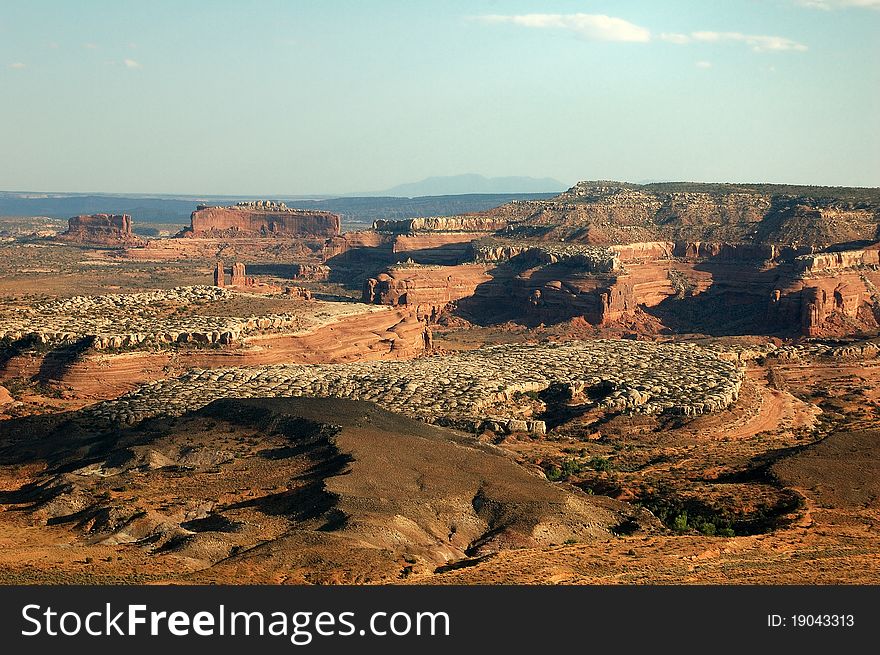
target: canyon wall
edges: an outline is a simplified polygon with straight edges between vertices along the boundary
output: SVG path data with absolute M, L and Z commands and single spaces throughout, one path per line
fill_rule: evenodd
M 363 288 L 362 302 L 395 306 L 403 305 L 417 308 L 419 315 L 434 318 L 451 302 L 473 295 L 478 286 L 492 280 L 487 271 L 487 266 L 479 264 L 469 264 L 454 266 L 434 266 L 406 265 L 389 268 L 387 271 L 367 280 Z
M 474 214 L 448 217 L 422 217 L 403 220 L 378 220 L 374 222 L 373 229 L 379 233 L 408 234 L 423 232 L 455 232 L 478 233 L 492 233 L 507 227 L 508 219 L 501 217 Z
M 392 247 L 393 237 L 370 230 L 363 230 L 349 232 L 327 239 L 323 246 L 322 257 L 324 262 L 352 250 L 364 249 L 379 250 L 387 250 L 390 254 Z
M 381 304 L 428 306 L 434 318 L 453 301 L 463 317 L 482 323 L 512 320 L 550 324 L 580 317 L 595 326 L 609 326 L 626 322 L 639 312 L 647 312 L 674 331 L 825 336 L 870 332 L 879 326 L 873 310 L 878 298 L 874 284 L 880 284 L 878 249 L 799 255 L 810 247 L 704 242 L 645 242 L 604 247 L 552 242 L 520 242 L 494 239 L 474 242 L 469 249 L 473 264 L 450 266 L 395 266 L 366 282 L 363 301 Z
M 615 182 L 583 182 L 550 200 L 515 202 L 475 215 L 375 222 L 372 230 L 342 239 L 350 247 L 381 249 L 387 261 L 404 252 L 413 263 L 450 265 L 443 269 L 392 267 L 366 281 L 363 300 L 376 303 L 430 305 L 433 314 L 450 302 L 466 317 L 481 322 L 525 318 L 532 322 L 556 322 L 579 316 L 595 326 L 610 325 L 646 311 L 670 331 L 705 331 L 710 334 L 769 333 L 809 336 L 876 329 L 877 296 L 873 279 L 880 265 L 877 246 L 864 246 L 877 238 L 880 213 L 880 192 L 876 189 L 840 189 L 770 185 L 740 185 L 673 183 L 638 185 Z M 478 275 L 462 273 L 474 263 L 483 266 Z M 827 249 L 837 244 L 861 245 L 833 252 Z
M 812 274 L 861 267 L 880 265 L 880 249 L 870 249 L 850 250 L 810 254 L 797 257 L 796 264 L 801 274 Z

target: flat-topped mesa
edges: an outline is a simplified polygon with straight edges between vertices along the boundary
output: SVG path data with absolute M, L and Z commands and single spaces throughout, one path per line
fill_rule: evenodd
M 336 214 L 324 211 L 295 209 L 287 207 L 284 203 L 271 201 L 249 201 L 226 207 L 199 205 L 191 216 L 191 225 L 175 236 L 180 237 L 205 238 L 232 238 L 279 237 L 324 239 L 338 236 L 340 232 L 340 217 Z
M 581 182 L 558 196 L 525 206 L 512 204 L 491 211 L 491 215 L 508 216 L 510 224 L 505 235 L 516 238 L 531 237 L 606 245 L 653 241 L 788 244 L 826 247 L 835 243 L 875 240 L 880 224 L 880 189 L 795 186 L 791 185 L 666 183 L 640 185 L 617 182 Z
M 82 215 L 71 217 L 68 221 L 68 229 L 57 237 L 61 240 L 89 245 L 118 246 L 132 246 L 143 245 L 147 242 L 133 234 L 131 216 L 126 214 L 107 214 Z

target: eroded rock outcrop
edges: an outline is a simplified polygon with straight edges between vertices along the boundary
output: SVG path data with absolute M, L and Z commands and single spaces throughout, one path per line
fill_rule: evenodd
M 176 287 L 170 290 L 98 296 L 76 296 L 36 305 L 26 311 L 5 311 L 0 314 L 0 338 L 12 343 L 22 341 L 38 345 L 55 345 L 86 340 L 89 346 L 100 350 L 133 347 L 142 344 L 171 344 L 176 343 L 229 344 L 239 341 L 243 335 L 270 331 L 295 331 L 304 325 L 303 320 L 289 312 L 254 316 L 228 316 L 179 313 L 175 310 L 224 302 L 236 296 L 232 291 L 214 286 Z
M 94 214 L 71 217 L 68 221 L 68 229 L 57 236 L 58 239 L 74 243 L 89 245 L 132 247 L 146 245 L 146 240 L 136 236 L 132 231 L 132 220 L 130 215 L 124 214 Z
M 312 300 L 312 295 L 311 291 L 302 287 L 296 286 L 288 286 L 290 287 L 285 287 L 284 291 L 285 295 L 304 300 Z
M 296 280 L 317 281 L 325 281 L 329 279 L 331 271 L 330 267 L 323 264 L 298 264 L 294 266 L 292 278 Z
M 330 238 L 340 235 L 340 217 L 330 212 L 288 208 L 284 203 L 268 201 L 239 202 L 234 206 L 222 207 L 200 205 L 191 216 L 191 225 L 179 233 L 177 237 L 218 238 L 281 237 L 308 238 Z
M 226 286 L 225 283 L 225 274 L 222 261 L 217 261 L 213 273 L 213 285 L 222 288 Z
M 450 302 L 473 295 L 477 287 L 491 279 L 486 271 L 487 266 L 479 264 L 470 264 L 455 266 L 442 266 L 420 265 L 410 262 L 390 268 L 376 277 L 368 279 L 365 283 L 362 296 L 362 302 L 395 306 L 402 305 L 416 307 L 420 314 L 433 320 Z

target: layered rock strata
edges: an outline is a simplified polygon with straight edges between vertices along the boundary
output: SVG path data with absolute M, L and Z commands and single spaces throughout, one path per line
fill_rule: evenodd
M 362 302 L 395 306 L 403 305 L 416 307 L 420 314 L 434 318 L 451 302 L 473 295 L 478 286 L 491 280 L 485 265 L 477 264 L 446 266 L 419 265 L 410 262 L 395 266 L 373 278 L 368 279 L 365 283 L 362 295 Z
M 424 232 L 453 232 L 476 233 L 492 233 L 507 227 L 508 221 L 503 218 L 474 214 L 476 215 L 468 215 L 444 217 L 423 217 L 401 220 L 378 220 L 373 223 L 373 229 L 378 233 L 409 234 Z
M 191 214 L 191 225 L 179 233 L 177 237 L 202 238 L 238 238 L 269 237 L 315 238 L 330 238 L 340 235 L 340 216 L 329 212 L 293 209 L 287 207 L 284 203 L 267 201 L 239 202 L 234 206 L 220 207 L 201 205 Z

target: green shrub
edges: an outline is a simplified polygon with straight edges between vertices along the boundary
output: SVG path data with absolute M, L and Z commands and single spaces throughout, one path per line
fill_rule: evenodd
M 558 466 L 552 465 L 545 469 L 545 474 L 548 480 L 553 481 L 558 481 L 563 478 L 563 474 L 561 469 Z
M 676 516 L 673 522 L 673 529 L 679 532 L 684 532 L 688 530 L 688 519 L 687 512 L 685 511 Z
M 587 462 L 587 465 L 597 471 L 602 472 L 607 472 L 612 471 L 614 467 L 611 461 L 606 458 L 596 456 L 598 457 L 594 457 Z

